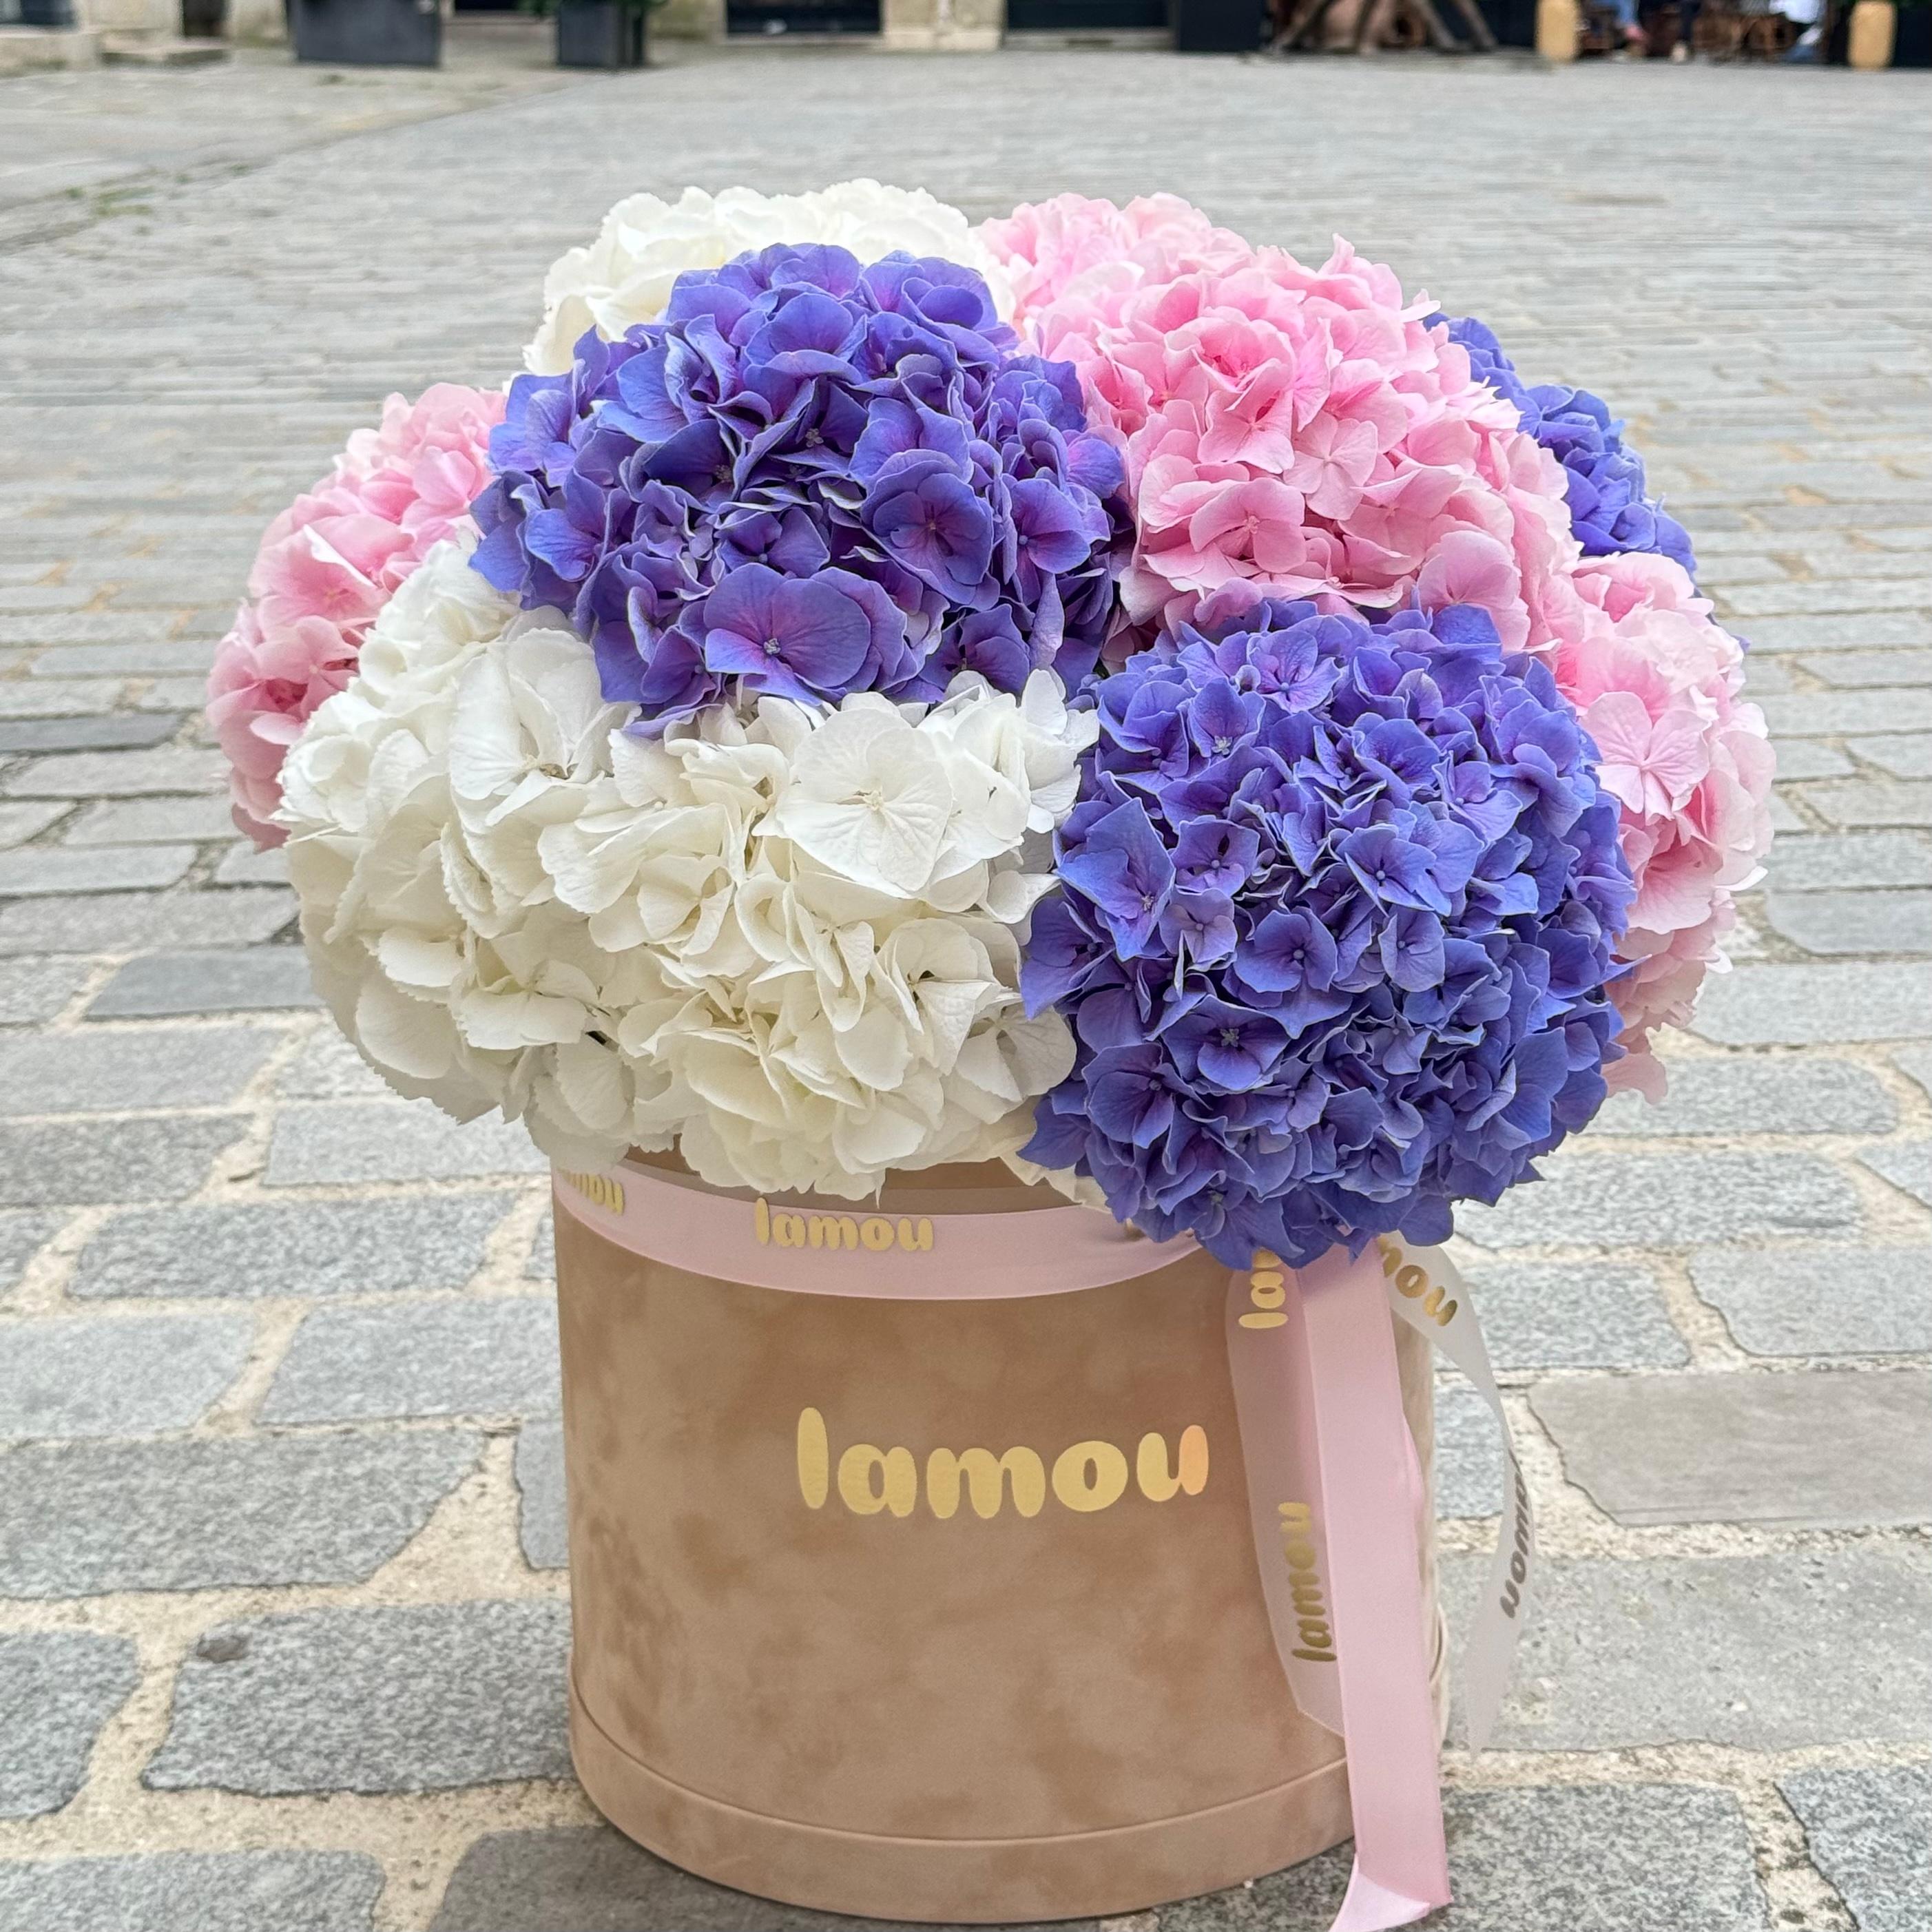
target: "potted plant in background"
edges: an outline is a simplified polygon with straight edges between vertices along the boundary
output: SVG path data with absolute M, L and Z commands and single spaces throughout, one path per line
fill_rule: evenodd
M 438 0 L 289 0 L 290 31 L 295 58 L 298 61 L 340 64 L 438 66 L 440 60 L 442 22 Z
M 565 68 L 615 70 L 647 65 L 646 13 L 662 0 L 520 0 L 525 11 L 556 20 L 556 64 Z
M 1256 52 L 1264 44 L 1269 26 L 1268 9 L 1257 0 L 1173 0 L 1171 16 L 1175 50 L 1183 52 L 1238 53 Z
M 1932 68 L 1932 0 L 1897 0 L 1891 64 L 1895 68 Z

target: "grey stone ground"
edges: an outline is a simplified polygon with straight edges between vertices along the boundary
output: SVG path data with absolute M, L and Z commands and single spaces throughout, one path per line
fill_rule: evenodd
M 393 387 L 503 376 L 533 320 L 542 269 L 622 190 L 737 180 L 778 189 L 863 170 L 922 183 L 980 214 L 1055 190 L 1184 191 L 1255 236 L 1319 251 L 1333 229 L 1500 330 L 1532 376 L 1587 382 L 1628 412 L 1752 660 L 1784 757 L 1780 849 L 1660 1114 L 1620 1102 L 1547 1187 L 1466 1222 L 1465 1245 L 1525 1441 L 1550 1569 L 1498 1750 L 1448 1760 L 1460 1932 L 1916 1931 L 1932 1922 L 1932 500 L 1922 76 L 1514 62 L 1252 64 L 1101 53 L 943 59 L 742 53 L 622 79 L 565 81 L 512 34 L 434 76 L 316 73 L 262 60 L 192 73 L 41 76 L 0 93 L 0 1882 L 4 1932 L 582 1932 L 829 1925 L 686 1881 L 602 1829 L 566 1775 L 559 1675 L 566 1639 L 553 1354 L 537 1165 L 510 1132 L 451 1128 L 376 1091 L 311 1010 L 276 868 L 234 844 L 195 716 L 201 677 L 261 526 Z M 1444 1526 L 1452 1600 L 1493 1538 L 1496 1482 L 1480 1411 L 1445 1390 Z M 1136 1932 L 1291 1931 L 1324 1923 L 1341 1875 L 1334 1857 L 1223 1898 L 1148 1915 Z

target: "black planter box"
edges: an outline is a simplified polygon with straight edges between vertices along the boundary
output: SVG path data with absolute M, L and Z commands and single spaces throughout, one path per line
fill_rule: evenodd
M 1533 50 L 1535 44 L 1536 0 L 1478 0 L 1479 9 L 1501 46 Z
M 646 16 L 640 7 L 615 4 L 615 0 L 562 0 L 556 13 L 556 64 L 563 68 L 616 70 L 646 65 Z
M 1258 51 L 1263 44 L 1270 19 L 1263 0 L 1172 0 L 1172 16 L 1174 48 L 1182 52 L 1241 53 Z
M 1901 4 L 1896 10 L 1894 45 L 1892 64 L 1894 68 L 1926 68 L 1932 66 L 1932 4 Z
M 436 0 L 289 0 L 290 32 L 297 60 L 336 64 L 436 66 L 440 64 L 442 21 Z

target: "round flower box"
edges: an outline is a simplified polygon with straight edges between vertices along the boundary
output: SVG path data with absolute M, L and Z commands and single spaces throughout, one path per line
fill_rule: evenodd
M 1295 1708 L 1270 1635 L 1223 1333 L 1229 1270 L 1204 1252 L 1114 1286 L 1016 1300 L 882 1300 L 781 1292 L 697 1276 L 638 1256 L 572 1210 L 582 1196 L 563 1178 L 556 1218 L 574 1633 L 571 1688 L 572 1754 L 587 1793 L 614 1824 L 671 1862 L 722 1883 L 793 1904 L 904 1921 L 1000 1923 L 1124 1912 L 1240 1882 L 1314 1855 L 1350 1833 L 1342 1741 Z M 992 1166 L 910 1175 L 872 1204 L 803 1198 L 766 1203 L 764 1226 L 778 1238 L 850 1220 L 866 1246 L 881 1236 L 916 1268 L 922 1214 L 998 1213 L 1016 1265 L 1024 1259 L 1030 1213 L 1065 1204 Z M 1404 1406 L 1426 1481 L 1431 1444 L 1428 1345 L 1397 1324 Z M 717 1196 L 720 1214 L 756 1215 L 755 1201 Z M 1422 1562 L 1432 1601 L 1434 1556 L 1424 1521 Z

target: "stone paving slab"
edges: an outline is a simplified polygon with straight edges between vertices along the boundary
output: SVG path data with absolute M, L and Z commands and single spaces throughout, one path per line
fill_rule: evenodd
M 548 1296 L 518 1296 L 322 1310 L 304 1318 L 262 1406 L 262 1420 L 271 1423 L 308 1423 L 415 1416 L 544 1414 L 555 1412 L 559 1402 L 555 1304 Z
M 1492 1364 L 1500 1371 L 1557 1368 L 1614 1369 L 1676 1366 L 1687 1360 L 1686 1345 L 1672 1326 L 1654 1276 L 1641 1266 L 1596 1262 L 1562 1264 L 1508 1264 L 1485 1257 L 1470 1266 L 1469 1276 Z
M 542 1600 L 320 1610 L 226 1623 L 210 1631 L 179 1672 L 169 1736 L 142 1774 L 152 1790 L 214 1788 L 266 1795 L 338 1791 L 414 1792 L 568 1774 L 563 1682 L 568 1612 L 562 1604 Z
M 1932 890 L 1894 891 L 1823 891 L 1788 896 L 1774 893 L 1767 900 L 1767 916 L 1774 932 L 1814 956 L 1888 954 L 1922 955 L 1932 952 Z
M 514 1478 L 518 1492 L 518 1530 L 520 1548 L 526 1562 L 537 1570 L 565 1568 L 568 1560 L 563 1441 L 561 1423 L 538 1421 L 526 1424 L 519 1432 L 514 1462 Z
M 134 1688 L 138 1676 L 134 1646 L 127 1640 L 87 1632 L 68 1631 L 0 1633 L 0 1820 L 32 1816 L 59 1810 L 80 1790 L 85 1780 L 88 1755 L 102 1726 Z
M 1932 1248 L 1798 1247 L 1768 1251 L 1713 1250 L 1694 1255 L 1690 1266 L 1698 1292 L 1721 1312 L 1739 1346 L 1760 1355 L 1826 1356 L 1868 1354 L 1932 1354 Z
M 61 1216 L 24 1211 L 0 1210 L 0 1293 L 13 1286 L 32 1257 L 62 1225 Z
M 154 946 L 184 950 L 257 945 L 290 925 L 296 911 L 292 894 L 272 888 L 232 888 L 218 892 L 86 894 L 21 899 L 0 904 L 0 955 L 130 953 Z
M 223 1314 L 208 1316 L 146 1315 L 127 1318 L 21 1320 L 8 1324 L 0 1358 L 0 1438 L 81 1438 L 128 1436 L 187 1426 L 197 1420 L 234 1380 L 248 1354 L 254 1329 L 246 1317 Z
M 1865 1067 L 1845 1060 L 1820 1056 L 1684 1060 L 1669 1063 L 1669 1090 L 1661 1103 L 1652 1103 L 1634 1094 L 1614 1096 L 1592 1124 L 1592 1135 L 1660 1136 L 1736 1136 L 1754 1133 L 1884 1133 L 1896 1125 L 1897 1110 L 1879 1079 Z M 1792 902 L 1806 905 L 1835 895 L 1805 895 Z M 1864 900 L 1882 896 L 1869 893 L 1847 896 Z
M 1932 1523 L 1932 1374 L 1904 1370 L 1887 1375 L 1734 1373 L 1546 1382 L 1531 1391 L 1531 1406 L 1558 1445 L 1567 1475 L 1616 1521 L 1637 1525 L 1720 1521 L 1809 1529 Z
M 548 1161 L 533 1148 L 522 1127 L 491 1119 L 458 1124 L 423 1101 L 401 1103 L 388 1100 L 362 1105 L 285 1106 L 278 1114 L 265 1178 L 268 1186 L 458 1179 L 548 1172 Z
M 403 1548 L 476 1462 L 482 1438 L 472 1431 L 410 1431 L 26 1448 L 0 1451 L 0 1594 L 23 1598 L 78 1598 L 112 1592 L 361 1582 Z
M 236 1099 L 279 1042 L 275 1034 L 237 1028 L 98 1034 L 90 1037 L 49 1034 L 0 1042 L 0 1114 L 34 1114 L 219 1106 Z
M 92 968 L 84 961 L 55 959 L 31 959 L 19 961 L 0 960 L 0 1025 L 23 1024 L 51 1019 L 58 1015 L 92 976 Z
M 30 1124 L 0 1123 L 0 1205 L 75 1204 L 177 1198 L 192 1193 L 206 1178 L 214 1157 L 242 1135 L 244 1124 L 231 1117 L 212 1116 L 106 1121 L 76 1120 Z
M 1860 1156 L 1862 1164 L 1895 1186 L 1928 1206 L 1932 1206 L 1932 1138 L 1872 1148 Z
M 1921 1932 L 1932 1920 L 1932 1766 L 1922 1765 L 1874 1768 L 1820 1768 L 1787 1774 L 1778 1786 L 1804 1826 L 1810 1856 L 1851 1910 L 1860 1932 Z
M 274 1295 L 329 1296 L 462 1288 L 482 1268 L 486 1242 L 514 1197 L 494 1192 L 388 1200 L 220 1204 L 154 1210 L 110 1221 L 82 1251 L 69 1292 L 84 1298 L 129 1297 L 252 1298 Z
M 111 977 L 88 1008 L 92 1018 L 170 1018 L 246 1011 L 301 1010 L 317 1006 L 305 954 L 296 947 L 256 947 L 233 952 L 176 952 L 153 953 L 129 961 Z
M 1509 1750 L 1592 1750 L 1694 1743 L 1775 1751 L 1844 1741 L 1919 1746 L 1932 1685 L 1932 1567 L 1922 1555 L 1801 1548 L 1775 1556 L 1653 1558 L 1646 1560 L 1559 1558 L 1544 1562 L 1509 1696 L 1492 1742 Z M 1484 1580 L 1487 1557 L 1450 1556 L 1443 1564 L 1452 1627 L 1460 1628 Z
M 241 1852 L 161 1852 L 123 1857 L 0 1862 L 0 1932 L 368 1932 L 382 1882 L 382 1868 L 374 1858 L 354 1853 L 274 1851 Z
M 1568 1246 L 1643 1246 L 1852 1228 L 1860 1213 L 1856 1192 L 1840 1171 L 1815 1156 L 1794 1153 L 1643 1154 L 1592 1150 L 1552 1156 L 1545 1164 L 1543 1184 L 1513 1190 L 1496 1208 L 1468 1208 L 1457 1214 L 1458 1232 L 1483 1247 L 1505 1248 L 1557 1243 Z
M 1924 1034 L 1932 1007 L 1932 964 L 1859 963 L 1745 966 L 1708 985 L 1694 1022 L 1694 1030 L 1708 1040 L 1732 1046 L 1832 1044 L 1915 1039 Z

